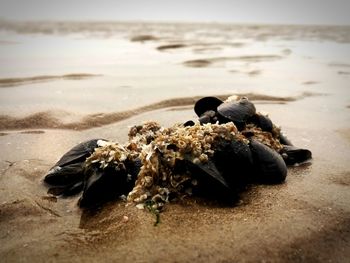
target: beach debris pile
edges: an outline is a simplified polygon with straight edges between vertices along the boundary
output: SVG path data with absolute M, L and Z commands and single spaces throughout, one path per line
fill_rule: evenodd
M 191 174 L 191 168 L 188 166 L 202 166 L 207 164 L 214 154 L 219 141 L 224 140 L 228 141 L 235 140 L 241 140 L 248 144 L 248 141 L 239 134 L 234 124 L 232 122 L 221 125 L 217 124 L 196 124 L 192 126 L 175 125 L 169 128 L 162 128 L 155 134 L 155 138 L 151 143 L 144 145 L 139 157 L 141 159 L 142 165 L 134 187 L 127 197 L 128 202 L 143 203 L 149 200 L 156 209 L 160 208 L 168 201 L 170 196 L 183 195 L 192 195 L 193 188 L 200 187 L 200 178 L 194 174 Z M 204 172 L 201 176 L 207 176 Z
M 256 112 L 255 105 L 246 98 L 229 97 L 225 102 L 213 97 L 204 97 L 196 102 L 194 110 L 198 116 L 198 122 L 189 121 L 183 124 L 175 124 L 170 127 L 163 127 L 153 120 L 131 128 L 129 132 L 129 140 L 123 144 L 102 139 L 95 139 L 79 144 L 66 153 L 49 171 L 44 180 L 50 187 L 48 193 L 56 195 L 72 195 L 83 191 L 79 201 L 79 207 L 92 207 L 123 196 L 127 204 L 132 204 L 141 209 L 146 208 L 157 213 L 161 211 L 166 203 L 190 196 L 198 196 L 226 202 L 233 202 L 239 198 L 239 193 L 245 190 L 249 184 L 264 183 L 282 183 L 287 175 L 287 165 L 292 165 L 312 159 L 310 150 L 296 147 L 281 133 L 281 129 L 272 123 L 268 116 Z

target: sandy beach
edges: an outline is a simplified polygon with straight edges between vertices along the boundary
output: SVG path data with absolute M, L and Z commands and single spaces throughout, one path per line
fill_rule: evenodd
M 2 262 L 261 262 L 349 262 L 350 252 L 350 26 L 304 26 L 200 24 L 90 22 L 14 22 L 0 19 L 0 256 Z M 120 142 L 126 142 L 130 127 L 152 119 L 165 126 L 197 119 L 192 107 L 197 99 L 208 95 L 224 98 L 230 95 L 246 96 L 255 103 L 257 110 L 268 114 L 294 144 L 312 150 L 313 158 L 311 162 L 289 168 L 286 182 L 280 185 L 257 185 L 244 192 L 239 203 L 231 206 L 192 197 L 167 205 L 160 217 L 160 223 L 154 227 L 154 214 L 126 205 L 122 200 L 109 203 L 94 212 L 80 209 L 77 205 L 79 195 L 68 198 L 58 198 L 48 195 L 42 180 L 46 173 L 65 152 L 82 141 L 95 138 L 103 138 Z

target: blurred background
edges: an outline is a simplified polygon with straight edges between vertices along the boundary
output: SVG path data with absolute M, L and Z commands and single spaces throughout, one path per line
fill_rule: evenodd
M 348 25 L 350 22 L 350 18 L 348 14 L 350 7 L 350 2 L 346 0 L 311 0 L 307 1 L 297 0 L 293 1 L 281 0 L 263 0 L 265 1 L 253 0 L 246 1 L 240 0 L 209 0 L 205 1 L 195 0 L 180 0 L 176 1 L 164 0 L 149 0 L 145 1 L 133 0 L 124 1 L 118 0 L 95 0 L 89 1 L 79 0 L 71 1 L 67 0 L 57 1 L 31 0 L 26 1 L 16 0 L 1 0 L 0 17 L 8 19 L 25 20 L 99 20 L 105 21 L 110 20 L 122 21 L 187 22 L 219 22 L 242 23 L 287 24 L 297 24 Z
M 120 262 L 168 262 L 175 259 L 180 262 L 245 262 L 267 261 L 276 262 L 349 262 L 350 194 L 349 190 L 350 134 L 350 0 L 344 0 L 137 0 L 74 0 L 0 0 L 0 238 L 0 261 L 8 262 L 29 261 L 34 258 L 40 262 L 97 262 L 105 260 Z M 76 204 L 79 197 L 52 199 L 42 181 L 45 174 L 62 155 L 80 142 L 96 138 L 102 138 L 125 143 L 131 127 L 152 119 L 165 127 L 198 119 L 193 110 L 194 103 L 202 96 L 218 96 L 225 98 L 233 93 L 253 100 L 258 112 L 267 113 L 272 120 L 296 146 L 312 150 L 312 163 L 289 168 L 286 184 L 270 186 L 258 186 L 246 200 L 235 207 L 216 207 L 198 204 L 169 206 L 159 227 L 154 227 L 150 215 L 118 202 L 98 215 L 83 214 Z
M 0 113 L 18 118 L 39 112 L 65 123 L 79 120 L 90 114 L 119 112 L 153 104 L 166 99 L 210 95 L 251 93 L 271 96 L 298 97 L 313 94 L 335 92 L 338 97 L 335 101 L 345 103 L 348 93 L 347 83 L 350 72 L 350 17 L 348 13 L 350 2 L 345 0 L 325 1 L 316 0 L 302 1 L 253 0 L 249 1 L 228 0 L 206 1 L 192 0 L 182 1 L 151 0 L 145 1 L 114 1 L 110 0 L 92 1 L 81 1 L 0 0 Z

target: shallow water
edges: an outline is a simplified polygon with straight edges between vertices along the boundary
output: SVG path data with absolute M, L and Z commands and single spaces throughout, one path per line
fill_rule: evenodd
M 337 94 L 342 99 L 347 93 L 350 68 L 350 45 L 346 38 L 342 38 L 344 32 L 350 32 L 348 27 L 332 28 L 333 32 L 321 27 L 281 27 L 273 36 L 274 26 L 242 27 L 225 25 L 208 25 L 207 31 L 196 25 L 184 24 L 180 25 L 164 24 L 126 24 L 107 23 L 97 26 L 73 23 L 69 24 L 34 24 L 20 30 L 19 25 L 13 24 L 10 28 L 2 23 L 2 27 L 13 31 L 0 31 L 0 75 L 1 79 L 43 76 L 58 76 L 75 73 L 101 74 L 97 77 L 75 80 L 59 79 L 23 82 L 19 85 L 6 85 L 6 81 L 0 90 L 0 110 L 1 114 L 22 115 L 39 111 L 62 111 L 74 114 L 121 111 L 156 102 L 163 99 L 188 96 L 216 94 L 245 93 L 250 92 L 278 96 L 297 96 L 304 92 Z M 155 40 L 140 42 L 130 41 L 133 36 L 145 34 L 155 36 Z M 184 62 L 198 59 L 212 62 L 201 67 L 188 67 Z M 156 47 L 171 43 L 182 44 L 186 47 L 159 51 Z M 325 32 L 330 32 L 334 38 L 333 42 Z M 265 38 L 261 38 L 261 34 L 266 34 Z M 269 56 L 276 57 L 269 60 Z

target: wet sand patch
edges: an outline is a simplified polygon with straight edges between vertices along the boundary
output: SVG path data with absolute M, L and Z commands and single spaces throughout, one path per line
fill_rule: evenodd
M 216 47 L 215 46 L 211 47 L 204 47 L 194 48 L 192 49 L 193 53 L 199 54 L 203 54 L 217 52 L 221 51 L 224 48 L 220 47 Z
M 205 47 L 214 47 L 218 46 L 223 47 L 230 47 L 239 48 L 247 45 L 247 43 L 243 42 L 228 42 L 230 41 L 224 42 L 226 41 L 220 42 L 216 41 L 210 42 L 212 41 L 202 40 L 204 41 L 197 42 L 193 42 L 189 44 L 190 46 Z
M 184 44 L 169 44 L 167 45 L 162 45 L 157 47 L 157 50 L 161 51 L 175 49 L 184 48 L 188 46 Z
M 262 101 L 256 101 L 253 103 L 258 104 L 262 105 L 260 104 L 264 104 L 275 105 L 273 104 L 278 105 L 284 105 L 288 103 L 285 101 L 266 101 L 260 100 Z
M 311 85 L 318 84 L 321 82 L 315 81 L 306 81 L 301 83 L 304 85 Z
M 348 171 L 341 174 L 336 177 L 333 176 L 330 180 L 331 182 L 336 184 L 339 185 L 346 186 L 350 186 L 350 172 Z
M 218 57 L 201 59 L 189 60 L 183 62 L 184 65 L 190 67 L 207 67 L 215 63 L 223 62 L 228 61 L 238 61 L 255 63 L 262 62 L 274 61 L 282 59 L 284 57 L 277 55 L 245 55 L 247 56 L 227 57 Z
M 214 52 L 220 51 L 227 47 L 230 48 L 239 48 L 243 47 L 247 45 L 246 43 L 238 42 L 211 42 L 213 43 L 207 42 L 199 42 L 201 43 L 196 43 L 188 44 L 188 46 L 194 48 L 191 50 L 195 53 L 200 53 L 198 54 L 209 52 Z
M 207 59 L 197 59 L 195 60 L 190 60 L 183 62 L 184 65 L 188 67 L 194 67 L 198 68 L 203 67 L 207 67 L 211 65 L 212 63 L 212 61 Z
M 350 75 L 350 71 L 338 71 L 337 73 L 340 75 Z
M 350 129 L 341 129 L 336 131 L 339 133 L 344 139 L 345 139 L 350 142 Z M 349 108 L 350 108 L 350 104 L 349 106 L 346 107 Z
M 261 74 L 263 72 L 260 70 L 254 70 L 247 72 L 248 75 L 252 77 L 256 76 Z
M 71 73 L 73 74 L 57 75 L 48 75 L 21 78 L 4 78 L 0 79 L 0 87 L 11 87 L 35 83 L 45 82 L 59 80 L 78 80 L 90 78 L 99 76 L 103 76 L 99 74 L 77 73 Z
M 33 203 L 28 199 L 19 199 L 9 203 L 5 202 L 0 205 L 0 222 L 2 221 L 3 222 L 15 219 L 17 217 L 34 216 L 38 216 L 42 215 L 42 211 L 33 205 Z
M 68 122 L 64 122 L 53 112 L 48 111 L 35 113 L 25 117 L 19 118 L 7 115 L 0 115 L 0 130 L 10 130 L 33 129 L 58 129 L 85 130 L 103 126 L 118 122 L 146 112 L 167 108 L 182 107 L 192 107 L 198 99 L 202 98 L 202 96 L 196 96 L 192 97 L 184 97 L 165 100 L 133 109 L 120 112 L 90 114 L 77 121 Z M 276 103 L 284 103 L 298 100 L 307 97 L 319 95 L 315 93 L 305 92 L 297 97 L 279 97 L 253 93 L 235 94 L 240 97 L 246 96 L 253 101 Z M 227 94 L 225 95 L 218 95 L 217 97 L 224 100 L 233 94 Z
M 350 64 L 344 63 L 329 63 L 328 65 L 332 67 L 349 68 L 350 68 Z
M 41 134 L 45 133 L 45 131 L 39 130 L 29 130 L 20 132 L 22 134 Z
M 310 231 L 309 235 L 307 235 L 295 239 L 289 244 L 279 251 L 278 256 L 278 261 L 287 262 L 320 262 L 333 261 L 346 262 L 349 254 L 348 249 L 345 249 L 348 245 L 350 230 L 350 221 L 348 215 L 341 214 L 328 222 L 321 227 L 321 231 Z
M 190 105 L 187 106 L 180 106 L 167 109 L 167 111 L 177 111 L 190 110 L 194 107 Z
M 0 40 L 0 45 L 15 45 L 20 44 L 20 42 L 14 41 L 4 40 Z
M 281 52 L 282 54 L 287 56 L 291 54 L 292 54 L 292 50 L 287 48 L 288 49 L 283 49 Z
M 262 74 L 262 70 L 255 69 L 253 70 L 248 71 L 232 70 L 228 70 L 229 73 L 238 74 L 236 73 L 244 74 L 248 75 L 250 77 L 254 77 L 259 75 Z
M 246 46 L 246 43 L 238 42 L 234 42 L 232 43 L 228 43 L 229 46 L 233 47 L 238 48 Z
M 154 41 L 158 40 L 158 38 L 152 35 L 135 35 L 130 38 L 130 41 L 135 42 L 139 42 Z
M 233 43 L 227 42 L 199 42 L 183 41 L 183 44 L 180 40 L 179 42 L 171 43 L 162 45 L 157 47 L 158 50 L 161 51 L 172 49 L 188 48 L 192 48 L 193 53 L 199 53 L 209 51 L 217 51 L 221 50 L 226 47 L 240 48 L 246 45 L 246 43 L 236 42 L 231 42 Z

